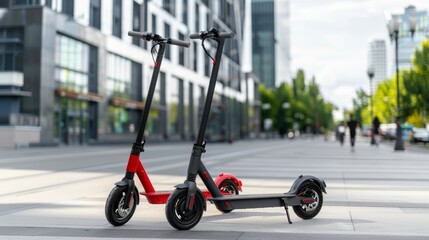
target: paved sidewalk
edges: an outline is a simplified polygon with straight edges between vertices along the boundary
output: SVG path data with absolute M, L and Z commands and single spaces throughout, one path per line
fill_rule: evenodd
M 326 142 L 321 138 L 300 140 L 240 141 L 233 144 L 217 144 L 209 143 L 203 159 L 214 177 L 218 172 L 231 172 L 243 181 L 243 194 L 286 192 L 299 174 L 313 175 L 324 179 L 327 184 L 324 207 L 315 219 L 305 221 L 300 219 L 291 211 L 293 224 L 288 224 L 283 208 L 236 210 L 229 214 L 221 214 L 210 203 L 200 223 L 190 231 L 174 231 L 165 218 L 163 205 L 150 205 L 143 197 L 131 221 L 122 227 L 111 227 L 104 218 L 104 204 L 107 196 L 114 183 L 122 178 L 129 149 L 125 147 L 50 148 L 0 152 L 0 239 L 119 239 L 130 238 L 155 239 L 334 239 L 429 239 L 429 230 L 427 220 L 429 213 L 429 153 L 417 151 L 394 152 L 390 145 L 382 145 L 378 148 L 369 146 L 368 142 L 360 141 L 352 153 L 348 145 L 340 146 L 335 142 Z M 189 144 L 170 144 L 148 148 L 142 159 L 157 190 L 171 189 L 176 184 L 184 181 L 190 149 Z

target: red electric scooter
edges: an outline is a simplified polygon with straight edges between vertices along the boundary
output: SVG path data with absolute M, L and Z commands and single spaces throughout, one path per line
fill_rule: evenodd
M 200 39 L 206 53 L 213 61 L 213 66 L 200 125 L 197 138 L 193 148 L 188 167 L 186 180 L 181 184 L 175 185 L 176 189 L 169 197 L 167 202 L 165 211 L 167 219 L 171 226 L 179 230 L 187 230 L 192 228 L 197 225 L 206 209 L 206 202 L 202 193 L 195 182 L 197 175 L 199 176 L 212 195 L 208 200 L 214 204 L 219 211 L 226 212 L 236 209 L 261 208 L 274 207 L 281 207 L 285 209 L 288 222 L 292 223 L 289 213 L 288 207 L 292 207 L 297 216 L 303 219 L 310 219 L 316 216 L 321 210 L 323 203 L 323 193 L 326 193 L 326 185 L 324 181 L 313 176 L 300 176 L 296 179 L 291 188 L 288 192 L 284 193 L 225 196 L 218 188 L 211 178 L 209 172 L 201 160 L 202 153 L 204 153 L 206 144 L 204 137 L 209 115 L 222 55 L 225 39 L 232 38 L 236 35 L 231 32 L 219 32 L 216 28 L 209 29 L 211 30 L 189 35 L 191 39 Z M 210 56 L 204 45 L 205 40 L 210 40 L 217 43 L 216 53 L 214 58 Z
M 133 179 L 136 173 L 145 191 L 140 193 L 146 197 L 149 203 L 154 204 L 165 204 L 171 192 L 163 191 L 155 191 L 153 186 L 140 160 L 140 153 L 144 151 L 144 147 L 145 141 L 143 137 L 156 85 L 157 79 L 159 74 L 164 52 L 167 44 L 183 47 L 188 47 L 190 43 L 170 38 L 164 38 L 159 35 L 151 33 L 144 33 L 129 31 L 128 35 L 134 37 L 140 38 L 147 41 L 153 41 L 154 44 L 151 50 L 152 54 L 156 51 L 156 47 L 159 46 L 154 64 L 153 72 L 137 136 L 133 145 L 126 170 L 125 177 L 120 181 L 114 184 L 116 185 L 111 191 L 107 199 L 105 207 L 105 214 L 108 221 L 115 226 L 120 226 L 128 222 L 134 214 L 137 204 L 139 204 L 139 192 Z M 221 193 L 225 195 L 238 195 L 243 183 L 234 176 L 226 173 L 221 173 L 215 180 L 216 185 Z M 210 192 L 204 190 L 203 194 L 205 199 L 211 197 Z

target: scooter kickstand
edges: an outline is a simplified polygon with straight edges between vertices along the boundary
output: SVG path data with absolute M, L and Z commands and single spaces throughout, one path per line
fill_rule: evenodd
M 293 223 L 290 218 L 290 215 L 288 210 L 288 206 L 285 199 L 283 199 L 284 205 L 284 206 L 288 220 L 288 223 L 291 224 Z

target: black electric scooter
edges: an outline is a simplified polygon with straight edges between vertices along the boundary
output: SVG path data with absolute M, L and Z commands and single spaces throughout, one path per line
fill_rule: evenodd
M 140 38 L 146 41 L 152 41 L 154 44 L 151 50 L 152 54 L 157 51 L 156 61 L 154 58 L 154 66 L 152 76 L 137 135 L 129 157 L 125 175 L 123 179 L 115 184 L 116 185 L 111 191 L 106 201 L 105 208 L 105 212 L 106 218 L 112 225 L 117 226 L 123 225 L 129 221 L 133 215 L 139 200 L 139 192 L 135 184 L 134 177 L 136 173 L 145 191 L 140 194 L 145 196 L 150 204 L 165 204 L 170 193 L 169 191 L 156 191 L 140 159 L 140 153 L 144 151 L 144 147 L 145 141 L 143 137 L 144 130 L 147 122 L 151 105 L 155 90 L 157 79 L 159 74 L 165 48 L 167 44 L 183 47 L 189 47 L 189 43 L 187 42 L 170 38 L 164 38 L 157 34 L 151 33 L 145 33 L 129 31 L 128 35 L 133 37 Z M 239 194 L 241 190 L 242 185 L 241 181 L 231 174 L 225 173 L 220 173 L 215 181 L 223 195 Z M 211 196 L 209 191 L 203 191 L 204 197 L 206 199 Z M 158 51 L 155 50 L 158 45 Z
M 190 35 L 190 39 L 201 39 L 203 47 L 206 53 L 213 61 L 213 68 L 211 74 L 207 95 L 197 139 L 193 147 L 185 182 L 175 186 L 175 190 L 168 198 L 165 211 L 167 219 L 171 226 L 179 230 L 188 230 L 197 225 L 206 209 L 206 202 L 201 191 L 196 185 L 195 181 L 198 174 L 208 189 L 212 196 L 208 200 L 215 204 L 218 210 L 225 212 L 229 212 L 235 209 L 260 208 L 273 207 L 285 207 L 288 222 L 292 223 L 288 210 L 289 206 L 293 207 L 294 212 L 302 219 L 310 219 L 316 216 L 322 208 L 323 200 L 322 192 L 326 193 L 325 189 L 326 185 L 324 181 L 312 176 L 300 176 L 293 184 L 288 193 L 268 194 L 260 194 L 232 196 L 223 196 L 213 181 L 208 171 L 201 160 L 202 155 L 205 151 L 206 142 L 204 138 L 218 73 L 225 39 L 232 38 L 236 35 L 231 32 L 219 32 L 216 28 L 212 28 L 208 31 L 204 31 L 200 33 Z M 215 57 L 213 59 L 205 48 L 203 42 L 208 39 L 217 42 L 217 47 Z

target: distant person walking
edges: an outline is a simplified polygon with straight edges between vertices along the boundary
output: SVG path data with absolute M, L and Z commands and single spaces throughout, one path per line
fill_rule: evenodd
M 338 139 L 340 143 L 341 146 L 343 146 L 345 133 L 346 127 L 345 129 L 344 123 L 345 122 L 341 121 L 337 129 Z
M 347 126 L 349 130 L 350 135 L 351 151 L 354 152 L 355 150 L 355 146 L 356 128 L 358 127 L 358 123 L 355 119 L 354 121 L 354 115 L 352 114 L 350 114 L 350 118 L 348 122 L 347 121 Z
M 372 133 L 374 136 L 376 146 L 378 147 L 380 139 L 380 122 L 377 116 L 375 116 L 372 123 L 373 130 L 372 128 Z

